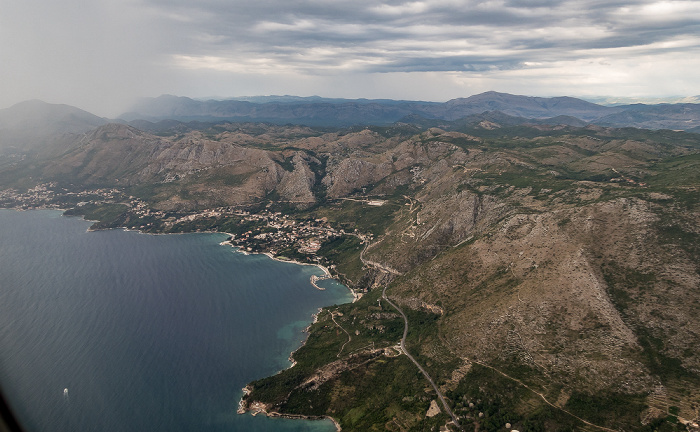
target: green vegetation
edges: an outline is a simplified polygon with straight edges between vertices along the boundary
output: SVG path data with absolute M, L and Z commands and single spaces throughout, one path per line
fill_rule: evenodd
M 683 367 L 680 359 L 671 357 L 665 353 L 665 345 L 662 337 L 658 337 L 653 335 L 651 330 L 641 326 L 635 329 L 638 336 L 639 342 L 643 349 L 643 355 L 645 362 L 653 374 L 658 375 L 665 383 L 672 379 L 679 379 L 700 384 L 700 379 L 696 376 L 688 371 Z
M 545 404 L 534 394 L 519 384 L 504 377 L 491 369 L 474 364 L 469 372 L 459 383 L 456 388 L 446 395 L 454 402 L 456 414 L 467 417 L 469 423 L 465 422 L 465 426 L 475 423 L 479 425 L 479 429 L 491 432 L 505 430 L 504 424 L 510 423 L 512 428 L 524 432 L 557 431 L 572 431 L 582 424 L 567 414 Z
M 590 395 L 577 392 L 573 392 L 565 407 L 568 410 L 582 418 L 595 424 L 603 424 L 608 425 L 613 428 L 619 428 L 625 430 L 634 430 L 639 428 L 639 421 L 642 411 L 647 408 L 645 401 L 645 395 L 632 395 L 617 393 L 610 393 Z
M 427 312 L 403 308 L 410 324 L 406 342 L 406 348 L 427 371 L 436 382 L 441 382 L 449 380 L 451 373 L 461 365 L 462 361 L 447 349 L 440 339 L 439 332 L 439 325 L 440 315 Z
M 325 217 L 334 225 L 350 231 L 357 230 L 364 233 L 371 233 L 377 236 L 383 234 L 393 221 L 394 214 L 400 209 L 403 203 L 388 202 L 381 206 L 370 206 L 363 202 L 345 200 L 329 205 L 329 206 L 316 209 L 314 213 L 318 218 Z
M 247 399 L 263 401 L 273 404 L 273 409 L 286 413 L 316 416 L 331 414 L 339 421 L 345 431 L 384 430 L 384 424 L 393 423 L 407 430 L 425 430 L 444 423 L 447 417 L 443 414 L 432 418 L 425 417 L 430 401 L 435 398 L 435 394 L 416 367 L 404 356 L 398 356 L 396 350 L 390 348 L 385 352 L 378 349 L 397 344 L 403 333 L 403 320 L 385 301 L 380 307 L 377 301 L 380 293 L 376 290 L 369 293 L 356 303 L 328 308 L 321 312 L 316 323 L 311 326 L 309 338 L 304 346 L 294 353 L 295 366 L 276 375 L 251 383 L 253 391 Z M 313 381 L 302 385 L 316 370 L 329 364 L 338 366 L 329 370 L 328 379 L 319 384 Z M 350 343 L 345 330 L 351 335 Z
M 228 186 L 239 186 L 245 183 L 245 182 L 251 175 L 251 173 L 246 173 L 234 174 L 224 168 L 225 169 L 210 170 L 205 174 L 194 175 L 186 180 L 185 185 L 197 185 L 203 183 L 214 185 L 218 184 Z
M 351 280 L 358 281 L 363 274 L 363 265 L 360 259 L 360 254 L 363 247 L 359 239 L 353 236 L 344 236 L 346 237 L 337 238 L 327 242 L 318 250 L 317 255 L 327 258 L 330 261 L 336 263 L 336 271 Z
M 172 157 L 153 162 L 153 137 L 121 149 L 124 140 L 103 140 L 67 150 L 55 163 L 40 158 L 23 160 L 0 159 L 0 185 L 17 189 L 3 196 L 0 204 L 27 208 L 58 205 L 95 222 L 94 228 L 125 227 L 151 232 L 219 231 L 235 234 L 239 246 L 257 251 L 274 250 L 278 256 L 333 266 L 343 281 L 363 290 L 389 283 L 388 292 L 400 301 L 410 323 L 406 347 L 444 390 L 450 404 L 468 430 L 503 431 L 507 422 L 518 431 L 593 431 L 574 417 L 544 402 L 533 391 L 489 368 L 467 362 L 458 356 L 473 356 L 470 346 L 497 346 L 477 355 L 484 363 L 516 379 L 585 420 L 626 431 L 681 431 L 677 417 L 692 412 L 693 388 L 699 388 L 693 322 L 679 302 L 698 303 L 697 295 L 673 277 L 686 262 L 700 275 L 700 235 L 697 216 L 700 205 L 700 135 L 685 133 L 588 127 L 532 127 L 504 118 L 504 124 L 487 131 L 470 120 L 452 122 L 427 120 L 384 127 L 316 128 L 262 124 L 193 124 L 158 133 L 176 145 L 204 140 L 218 155 L 243 149 L 218 165 Z M 403 334 L 403 321 L 375 287 L 356 303 L 325 308 L 311 327 L 307 343 L 294 354 L 297 365 L 274 376 L 255 381 L 250 399 L 268 402 L 275 411 L 313 416 L 333 415 L 346 430 L 436 430 L 448 420 L 444 413 L 428 419 L 425 415 L 436 394 L 415 366 L 394 348 Z M 555 285 L 562 275 L 551 272 L 557 263 L 542 232 L 582 250 L 574 265 L 584 267 L 596 278 L 602 275 L 608 296 L 637 341 L 629 347 L 579 353 L 586 361 L 603 362 L 616 355 L 639 369 L 636 382 L 659 382 L 668 388 L 669 400 L 662 417 L 642 426 L 639 419 L 649 400 L 640 394 L 621 394 L 615 383 L 583 385 L 589 377 L 568 359 L 588 344 L 609 344 L 612 324 L 595 311 L 576 317 L 578 307 L 588 307 L 587 293 L 568 301 L 529 299 L 525 295 L 558 294 L 556 286 L 529 288 L 538 283 Z M 638 235 L 649 249 L 606 242 L 617 256 L 590 244 L 604 212 L 618 212 L 620 203 L 636 212 L 625 221 L 641 230 L 619 238 L 621 244 Z M 504 342 L 504 333 L 524 326 L 537 367 Z M 315 176 L 315 183 L 281 184 L 300 156 Z M 342 157 L 350 157 L 384 174 L 333 171 Z M 403 277 L 363 265 L 360 258 L 365 242 L 372 243 L 365 258 L 405 272 Z M 330 183 L 350 180 L 356 189 L 340 197 L 329 198 Z M 306 191 L 309 186 L 316 203 L 295 202 L 289 189 Z M 423 299 L 444 309 L 443 316 L 418 308 Z M 460 327 L 457 318 L 471 324 L 489 314 L 480 324 L 494 331 L 479 332 L 478 327 Z M 323 242 L 315 255 L 302 247 L 311 240 Z M 424 129 L 429 126 L 464 132 L 469 136 Z M 510 244 L 524 249 L 519 257 L 509 256 Z M 284 213 L 273 227 L 267 224 L 276 211 Z M 387 201 L 381 207 L 366 204 L 371 198 Z M 516 214 L 527 221 L 508 225 Z M 216 208 L 218 216 L 199 211 Z M 102 192 L 84 189 L 104 185 Z M 670 251 L 654 255 L 652 248 Z M 693 279 L 692 270 L 681 277 Z
M 610 261 L 603 264 L 601 268 L 604 278 L 608 287 L 608 291 L 613 302 L 619 311 L 625 316 L 631 303 L 638 301 L 640 291 L 653 290 L 654 283 L 656 280 L 656 275 L 652 273 L 642 273 L 636 270 L 623 267 L 614 262 Z
M 661 241 L 667 245 L 677 245 L 688 253 L 691 257 L 700 258 L 700 233 L 695 232 L 683 226 L 685 221 L 674 221 L 668 218 L 667 219 L 660 221 L 657 227 Z M 700 260 L 696 260 L 699 264 Z M 700 269 L 700 263 L 698 268 Z
M 65 215 L 72 216 L 83 216 L 86 220 L 95 221 L 97 222 L 90 228 L 97 229 L 111 228 L 121 226 L 127 221 L 127 206 L 122 204 L 88 204 L 82 206 L 78 206 L 65 212 Z

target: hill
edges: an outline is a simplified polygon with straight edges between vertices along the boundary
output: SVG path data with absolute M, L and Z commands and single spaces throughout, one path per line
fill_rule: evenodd
M 96 116 L 86 111 L 63 104 L 51 104 L 36 100 L 19 103 L 9 108 L 0 110 L 0 152 L 36 150 L 40 148 L 45 150 L 55 145 L 60 145 L 62 140 L 71 140 L 70 135 L 81 134 L 91 130 L 100 125 L 105 124 L 107 120 Z
M 592 121 L 604 115 L 619 111 L 617 108 L 606 107 L 570 97 L 559 97 L 549 98 L 520 96 L 490 91 L 469 97 L 450 100 L 444 104 L 444 111 L 439 114 L 440 118 L 454 120 L 470 114 L 475 114 L 488 111 L 498 111 L 515 116 L 539 119 L 560 116 L 571 116 L 587 121 Z
M 700 104 L 694 103 L 679 103 L 677 104 L 670 104 L 648 105 L 638 104 L 620 107 L 623 111 L 616 113 L 607 115 L 597 119 L 595 123 L 606 126 L 621 127 L 631 125 L 641 128 L 650 129 L 663 129 L 690 130 L 694 128 L 700 127 Z
M 700 323 L 696 318 L 700 281 L 700 135 L 694 133 L 595 126 L 567 117 L 539 121 L 490 110 L 451 121 L 412 114 L 389 126 L 317 127 L 256 123 L 138 122 L 104 125 L 77 137 L 57 156 L 39 152 L 20 161 L 0 159 L 0 205 L 22 208 L 56 206 L 98 221 L 95 228 L 121 226 L 148 232 L 215 230 L 231 233 L 236 246 L 327 266 L 361 297 L 357 302 L 321 310 L 304 346 L 294 354 L 295 367 L 251 383 L 241 408 L 289 416 L 333 416 L 345 430 L 430 430 L 442 427 L 457 429 L 447 407 L 463 428 L 499 431 L 508 425 L 520 431 L 600 430 L 649 431 L 685 430 L 684 422 L 697 419 L 700 402 Z M 523 100 L 521 108 L 549 113 L 557 103 L 580 109 L 576 102 Z M 411 358 L 432 378 L 434 388 Z

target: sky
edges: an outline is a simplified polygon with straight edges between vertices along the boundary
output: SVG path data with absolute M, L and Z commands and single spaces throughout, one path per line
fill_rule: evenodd
M 700 95 L 700 1 L 612 0 L 431 0 L 419 1 L 331 0 L 0 0 L 0 109 L 30 98 L 73 105 L 103 116 L 115 116 L 127 109 L 136 98 L 169 94 L 199 98 L 268 95 L 285 95 L 443 101 L 491 90 L 531 96 L 619 97 L 636 98 Z

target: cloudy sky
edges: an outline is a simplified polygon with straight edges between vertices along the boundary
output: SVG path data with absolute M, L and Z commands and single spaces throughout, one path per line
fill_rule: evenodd
M 403 1 L 352 0 L 0 0 L 0 109 L 30 98 L 75 105 L 101 115 L 117 115 L 136 97 L 167 93 L 195 97 L 223 97 L 278 94 L 357 98 L 386 98 L 443 101 L 491 90 L 535 96 L 606 96 L 647 97 L 700 95 L 700 1 L 612 0 L 448 0 Z

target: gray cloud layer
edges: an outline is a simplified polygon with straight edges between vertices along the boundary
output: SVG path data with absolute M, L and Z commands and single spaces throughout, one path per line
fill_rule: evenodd
M 568 60 L 597 56 L 603 50 L 630 56 L 698 48 L 700 41 L 700 3 L 693 1 L 624 1 L 602 2 L 593 0 L 559 1 L 538 0 L 482 1 L 431 0 L 410 2 L 398 1 L 377 2 L 362 0 L 352 2 L 302 1 L 267 1 L 245 2 L 152 0 L 147 4 L 185 30 L 172 53 L 184 56 L 205 56 L 220 57 L 224 63 L 248 64 L 237 56 L 251 55 L 256 62 L 260 55 L 271 60 L 270 66 L 283 65 L 308 70 L 347 69 L 374 72 L 424 70 L 443 71 L 470 71 L 475 69 L 523 67 L 525 62 Z
M 4 93 L 21 95 L 36 87 L 39 98 L 47 85 L 62 86 L 65 90 L 55 95 L 82 94 L 85 101 L 101 90 L 109 98 L 168 92 L 197 96 L 271 93 L 278 92 L 353 97 L 401 97 L 439 100 L 491 89 L 531 94 L 630 94 L 700 93 L 700 84 L 695 76 L 700 60 L 700 1 L 600 0 L 460 0 L 391 1 L 270 0 L 244 1 L 232 0 L 68 0 L 58 3 L 45 0 L 9 0 L 0 17 L 0 54 L 12 62 L 0 67 L 0 78 L 7 80 L 14 74 L 18 90 Z

